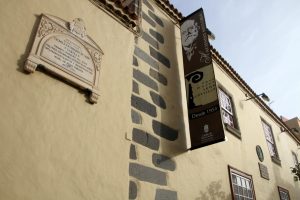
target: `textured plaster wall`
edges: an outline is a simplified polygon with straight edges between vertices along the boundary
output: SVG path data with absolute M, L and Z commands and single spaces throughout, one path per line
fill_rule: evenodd
M 0 3 L 0 42 L 2 49 L 0 56 L 0 139 L 0 199 L 121 199 L 193 199 L 198 200 L 231 199 L 228 165 L 252 175 L 257 199 L 272 200 L 279 199 L 277 186 L 289 189 L 292 200 L 300 197 L 299 183 L 294 182 L 289 168 L 292 164 L 291 150 L 297 152 L 296 143 L 285 133 L 280 133 L 280 127 L 252 101 L 244 102 L 245 96 L 241 88 L 214 63 L 217 81 L 232 94 L 242 138 L 238 138 L 226 131 L 228 141 L 191 151 L 185 151 L 189 144 L 185 93 L 183 77 L 179 27 L 151 1 L 143 1 L 142 36 L 135 39 L 133 34 L 105 13 L 86 0 L 52 0 L 2 1 Z M 38 16 L 42 13 L 47 13 L 69 21 L 80 16 L 85 22 L 88 33 L 104 52 L 100 77 L 100 99 L 98 104 L 90 105 L 81 91 L 41 71 L 28 75 L 22 71 L 23 62 L 28 54 L 38 23 Z M 272 127 L 282 165 L 281 167 L 271 161 L 261 124 L 261 117 L 269 123 Z M 268 167 L 270 180 L 261 179 L 259 172 L 255 148 L 259 144 L 263 150 L 265 159 L 262 163 Z
M 215 64 L 215 73 L 219 84 L 229 92 L 232 96 L 237 117 L 242 136 L 241 140 L 236 137 L 227 131 L 226 134 L 228 141 L 208 147 L 204 149 L 200 149 L 193 152 L 194 157 L 201 156 L 200 162 L 202 166 L 199 170 L 204 177 L 202 178 L 208 183 L 221 180 L 223 189 L 227 195 L 230 189 L 227 165 L 230 165 L 253 176 L 254 186 L 257 199 L 279 199 L 277 190 L 277 186 L 283 187 L 289 190 L 291 194 L 291 197 L 299 197 L 299 184 L 294 182 L 289 168 L 292 160 L 291 154 L 291 150 L 297 151 L 297 144 L 285 133 L 280 133 L 280 126 L 274 121 L 252 101 L 243 101 L 246 99 L 245 94 L 241 88 Z M 281 167 L 273 162 L 271 160 L 261 123 L 261 117 L 271 125 L 282 165 Z M 266 165 L 268 169 L 270 177 L 269 181 L 261 178 L 258 166 L 258 160 L 255 149 L 256 145 L 261 145 L 265 159 L 262 164 Z
M 125 138 L 130 126 L 130 96 L 132 81 L 131 67 L 134 39 L 133 34 L 87 0 L 51 0 L 17 0 L 7 1 L 1 0 L 0 5 L 0 30 L 1 34 L 0 41 L 1 46 L 0 63 L 0 90 L 1 94 L 0 123 L 0 199 L 73 199 L 128 199 L 128 173 L 128 155 L 130 144 Z M 79 17 L 85 21 L 87 32 L 102 49 L 104 53 L 100 75 L 100 96 L 98 104 L 92 105 L 86 102 L 86 98 L 81 91 L 41 71 L 37 71 L 33 74 L 26 74 L 22 72 L 23 63 L 29 52 L 41 13 L 47 13 L 69 21 Z
M 184 153 L 179 155 L 174 158 L 177 164 L 176 173 L 170 174 L 171 184 L 178 188 L 178 199 L 195 199 L 200 200 L 223 199 L 232 199 L 228 171 L 228 165 L 229 165 L 253 176 L 254 187 L 257 199 L 272 200 L 279 200 L 279 196 L 277 187 L 279 186 L 289 190 L 291 199 L 298 199 L 300 196 L 299 183 L 294 181 L 290 169 L 293 164 L 291 151 L 297 152 L 298 148 L 296 142 L 286 133 L 281 133 L 279 125 L 262 110 L 258 106 L 254 101 L 243 101 L 246 99 L 244 91 L 214 62 L 215 74 L 219 85 L 227 90 L 232 96 L 237 117 L 241 133 L 241 140 L 228 131 L 224 132 L 228 139 L 227 141 L 205 147 Z M 281 167 L 271 160 L 261 123 L 261 117 L 272 126 L 274 136 L 281 162 Z M 264 161 L 262 162 L 268 169 L 270 180 L 261 178 L 258 164 L 259 160 L 256 153 L 256 145 L 260 145 L 264 154 Z
M 177 173 L 177 164 L 173 159 L 178 155 L 186 151 L 188 141 L 186 135 L 188 131 L 186 124 L 187 114 L 184 110 L 186 104 L 183 78 L 183 72 L 181 56 L 180 35 L 179 29 L 166 14 L 151 1 L 144 0 L 142 6 L 142 15 L 141 36 L 136 41 L 133 59 L 133 82 L 131 102 L 133 115 L 132 116 L 133 127 L 132 134 L 132 143 L 136 157 L 132 155 L 129 165 L 130 184 L 129 195 L 130 199 L 175 199 L 179 198 L 178 193 L 179 189 L 177 183 L 172 181 L 172 176 Z

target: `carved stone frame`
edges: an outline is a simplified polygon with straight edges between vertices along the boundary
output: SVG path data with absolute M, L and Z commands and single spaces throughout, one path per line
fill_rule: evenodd
M 99 89 L 100 67 L 101 61 L 104 54 L 100 47 L 86 34 L 86 29 L 83 20 L 79 18 L 73 20 L 73 22 L 68 22 L 56 17 L 49 15 L 41 14 L 41 18 L 30 53 L 25 62 L 24 69 L 26 72 L 33 73 L 39 65 L 42 65 L 45 69 L 82 89 L 90 91 L 89 101 L 92 103 L 96 103 L 100 94 Z M 72 51 L 72 47 L 63 44 L 64 50 L 56 46 L 59 51 L 52 55 L 47 57 L 42 53 L 45 47 L 49 49 L 49 44 L 46 46 L 47 42 L 53 38 L 62 38 L 70 42 L 78 47 L 77 51 L 82 53 L 79 55 L 73 56 L 66 55 L 67 51 Z M 75 70 L 82 63 L 84 65 L 80 72 Z M 70 64 L 74 59 L 76 64 Z M 86 76 L 90 77 L 87 80 Z

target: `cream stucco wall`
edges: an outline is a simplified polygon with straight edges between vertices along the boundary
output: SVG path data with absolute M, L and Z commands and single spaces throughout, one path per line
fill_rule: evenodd
M 286 132 L 281 133 L 279 124 L 277 123 L 253 101 L 243 101 L 246 99 L 244 91 L 234 83 L 219 67 L 215 67 L 217 79 L 229 92 L 232 96 L 235 105 L 236 113 L 242 136 L 242 140 L 240 141 L 232 136 L 229 132 L 226 134 L 230 137 L 228 142 L 233 142 L 232 146 L 237 147 L 241 147 L 240 151 L 232 151 L 227 154 L 238 154 L 239 159 L 230 161 L 237 168 L 248 173 L 253 175 L 254 184 L 256 195 L 258 199 L 279 199 L 277 190 L 277 186 L 284 187 L 290 191 L 292 200 L 300 196 L 299 191 L 299 184 L 293 181 L 293 177 L 290 171 L 291 163 L 292 159 L 291 150 L 297 151 L 297 144 Z M 271 125 L 275 141 L 281 162 L 281 166 L 277 165 L 271 160 L 261 123 L 261 118 Z M 267 166 L 270 177 L 269 181 L 260 178 L 260 174 L 258 168 L 258 159 L 255 150 L 256 145 L 260 145 L 264 153 L 265 161 L 262 163 Z M 237 162 L 239 160 L 242 162 Z
M 0 199 L 104 199 L 126 199 L 128 195 L 128 172 L 128 160 L 129 142 L 125 139 L 130 127 L 130 97 L 132 72 L 130 67 L 132 62 L 134 35 L 114 19 L 86 0 L 51 0 L 14 0 L 10 1 L 0 0 L 0 7 L 1 32 L 0 43 L 2 48 L 0 56 L 0 90 L 1 94 L 0 125 Z M 41 13 L 47 13 L 69 21 L 79 17 L 83 19 L 86 25 L 89 36 L 101 47 L 105 54 L 101 63 L 100 86 L 100 98 L 98 104 L 90 105 L 81 91 L 55 78 L 39 71 L 32 74 L 25 74 L 22 69 L 24 61 L 29 52 Z
M 228 171 L 228 165 L 229 165 L 253 176 L 254 186 L 257 199 L 264 199 L 268 200 L 279 199 L 277 185 L 289 190 L 292 199 L 296 199 L 300 196 L 299 189 L 299 183 L 295 182 L 289 168 L 292 164 L 291 148 L 297 152 L 297 143 L 286 133 L 280 133 L 280 126 L 256 104 L 251 101 L 245 101 L 245 91 L 228 75 L 222 69 L 217 63 L 214 63 L 215 72 L 218 83 L 232 95 L 239 124 L 242 136 L 241 140 L 230 133 L 226 131 L 226 135 L 228 141 L 191 151 L 179 151 L 174 147 L 169 151 L 163 152 L 170 156 L 176 163 L 176 171 L 168 173 L 168 188 L 177 191 L 178 199 L 211 199 L 215 198 L 224 199 L 231 199 L 230 185 Z M 272 127 L 278 150 L 282 164 L 282 166 L 277 165 L 272 161 L 268 150 L 261 123 L 261 118 L 267 121 Z M 256 154 L 256 145 L 260 145 L 263 150 L 265 158 L 263 164 L 267 166 L 270 177 L 270 181 L 261 178 L 258 165 L 259 160 Z M 151 189 L 144 189 L 151 187 L 154 189 L 156 187 L 148 183 L 140 183 L 141 193 L 141 198 L 151 199 L 154 197 Z M 181 55 L 180 35 L 178 26 L 175 26 L 175 35 L 177 55 Z M 139 148 L 139 153 L 149 155 L 141 161 L 147 165 L 151 165 L 150 158 L 151 153 L 147 150 Z M 167 55 L 172 55 L 169 48 L 165 51 L 164 47 L 161 51 Z M 182 69 L 182 63 L 181 56 L 178 56 L 178 67 Z M 173 37 L 172 32 L 168 31 L 168 39 Z M 151 129 L 148 125 L 143 125 L 144 130 Z M 182 94 L 185 94 L 185 90 L 181 88 Z M 164 14 L 158 16 L 164 19 Z M 167 101 L 172 103 L 172 97 Z M 148 29 L 147 24 L 142 27 Z M 168 146 L 168 142 L 161 145 Z M 177 129 L 178 125 L 172 124 Z M 180 77 L 182 80 L 182 71 Z M 143 191 L 145 192 L 143 197 Z
M 187 152 L 176 157 L 177 167 L 176 173 L 170 178 L 171 182 L 175 184 L 174 188 L 181 187 L 178 193 L 179 199 L 231 199 L 231 191 L 228 170 L 228 166 L 234 167 L 248 174 L 252 175 L 256 197 L 257 199 L 270 200 L 279 200 L 278 187 L 279 186 L 289 190 L 291 199 L 297 199 L 300 197 L 299 182 L 295 182 L 289 168 L 293 166 L 292 151 L 296 152 L 299 150 L 297 144 L 294 139 L 285 132 L 281 133 L 280 126 L 253 101 L 245 101 L 245 92 L 218 64 L 214 62 L 215 73 L 219 86 L 226 89 L 232 97 L 241 134 L 241 140 L 228 131 L 224 131 L 228 140 L 217 144 Z M 272 161 L 268 149 L 261 123 L 261 118 L 271 125 L 281 162 L 281 167 Z M 260 145 L 264 154 L 264 161 L 262 162 L 268 169 L 270 180 L 261 178 L 258 164 L 259 160 L 256 154 L 256 145 Z
M 149 133 L 155 137 L 159 138 L 160 145 L 158 150 L 154 151 L 141 145 L 137 144 L 133 141 L 133 143 L 136 147 L 137 159 L 132 163 L 137 163 L 149 167 L 154 168 L 166 174 L 167 184 L 165 185 L 154 184 L 147 181 L 141 181 L 135 177 L 131 177 L 129 178 L 137 183 L 138 191 L 137 199 L 159 199 L 155 191 L 158 189 L 163 189 L 177 192 L 183 183 L 177 182 L 171 180 L 177 175 L 178 163 L 176 163 L 176 167 L 174 171 L 156 168 L 153 165 L 152 157 L 154 153 L 165 155 L 173 160 L 179 155 L 186 152 L 187 147 L 189 143 L 187 120 L 187 115 L 184 79 L 182 79 L 183 75 L 182 61 L 181 52 L 181 46 L 180 31 L 177 24 L 174 23 L 167 14 L 162 11 L 153 1 L 148 1 L 152 4 L 150 8 L 143 4 L 142 7 L 142 11 L 145 15 L 149 16 L 149 12 L 153 12 L 161 21 L 162 25 L 157 23 L 154 27 L 143 18 L 141 26 L 142 31 L 149 35 L 150 29 L 155 31 L 162 35 L 164 39 L 164 43 L 159 43 L 158 51 L 170 61 L 170 65 L 169 67 L 159 62 L 158 72 L 167 78 L 167 84 L 158 84 L 158 92 L 166 103 L 166 109 L 157 109 L 157 117 L 152 117 L 141 112 L 142 118 L 142 124 L 133 124 L 133 128 L 138 128 Z M 153 132 L 152 121 L 154 120 L 160 121 L 178 132 L 178 138 L 174 141 L 170 141 L 164 138 L 157 137 Z M 153 89 L 139 83 L 139 96 L 143 98 L 148 102 L 152 102 L 148 91 L 154 91 Z M 136 69 L 148 75 L 148 70 L 154 67 L 145 62 L 139 56 L 135 55 L 138 59 L 138 66 Z M 135 46 L 141 49 L 145 52 L 149 54 L 149 47 L 154 47 L 142 37 L 139 37 Z M 150 9 L 152 6 L 153 10 Z M 153 18 L 150 17 L 154 22 Z
M 163 26 L 150 17 L 156 24 L 155 28 L 143 19 L 141 26 L 142 31 L 148 33 L 152 29 L 163 36 L 164 42 L 159 44 L 156 50 L 170 62 L 169 68 L 158 61 L 158 70 L 167 80 L 167 85 L 158 83 L 157 91 L 133 77 L 133 69 L 148 75 L 152 67 L 134 52 L 137 47 L 148 54 L 151 44 L 141 37 L 135 38 L 133 34 L 113 18 L 87 0 L 48 1 L 44 0 L 10 1 L 0 0 L 0 42 L 2 49 L 0 56 L 0 90 L 1 94 L 0 121 L 0 199 L 8 200 L 13 199 L 128 199 L 128 194 L 135 194 L 129 186 L 129 181 L 133 181 L 137 188 L 137 199 L 159 199 L 161 189 L 168 192 L 164 194 L 181 199 L 209 200 L 216 196 L 220 199 L 231 199 L 228 165 L 252 175 L 257 199 L 268 200 L 279 200 L 277 186 L 288 189 L 292 199 L 300 198 L 299 183 L 294 182 L 290 169 L 292 162 L 291 151 L 298 152 L 296 142 L 286 133 L 281 133 L 280 126 L 253 101 L 244 101 L 246 92 L 214 62 L 215 73 L 218 83 L 232 95 L 242 138 L 238 138 L 226 131 L 227 141 L 191 151 L 185 150 L 189 144 L 188 129 L 179 26 L 151 0 L 149 2 L 153 8 L 153 13 L 162 21 Z M 48 74 L 38 70 L 32 74 L 23 73 L 22 67 L 30 49 L 41 13 L 47 13 L 69 21 L 79 17 L 85 21 L 87 32 L 104 52 L 100 75 L 100 98 L 98 103 L 93 105 L 86 102 L 86 98 L 81 91 Z M 154 105 L 150 91 L 159 94 L 166 103 L 166 108 L 160 108 L 156 105 L 157 116 L 153 117 L 132 106 L 132 95 L 137 96 Z M 272 127 L 282 165 L 280 166 L 271 161 L 261 123 L 261 118 L 267 121 Z M 158 139 L 160 147 L 156 150 L 148 148 L 149 139 L 139 143 L 133 136 L 133 129 L 139 129 Z M 166 125 L 178 135 L 174 141 L 159 136 L 153 129 L 153 119 Z M 270 180 L 261 179 L 258 167 L 258 160 L 255 149 L 256 145 L 261 145 L 265 159 L 262 163 L 268 167 Z M 154 166 L 153 154 L 168 156 L 175 168 L 170 170 Z M 153 179 L 151 170 L 162 173 L 166 180 L 166 184 Z M 131 172 L 132 163 L 151 168 L 150 172 L 141 168 L 137 173 Z M 133 123 L 131 116 L 132 110 L 141 116 L 141 123 Z M 130 147 L 135 147 L 136 159 L 129 159 Z M 150 8 L 143 3 L 142 10 L 148 17 Z M 138 84 L 138 94 L 133 91 L 133 81 Z M 137 60 L 139 66 L 133 66 L 133 55 Z M 151 59 L 158 60 L 151 55 Z

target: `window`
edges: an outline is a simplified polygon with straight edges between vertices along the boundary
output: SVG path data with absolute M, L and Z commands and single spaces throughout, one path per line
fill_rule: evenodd
M 297 154 L 294 152 L 292 152 L 292 155 L 295 166 L 296 165 L 299 163 L 298 160 Z
M 289 191 L 285 189 L 278 186 L 278 188 L 280 200 L 290 200 Z
M 231 98 L 226 94 L 223 90 L 219 89 L 219 94 L 220 102 L 222 110 L 223 122 L 226 124 L 230 125 L 230 126 L 235 128 L 234 117 L 233 111 Z
M 266 140 L 270 155 L 271 155 L 273 161 L 277 163 L 278 164 L 280 164 L 279 156 L 277 150 L 271 126 L 268 124 L 263 120 L 262 121 L 263 130 L 265 135 Z
M 227 130 L 229 131 L 240 138 L 241 133 L 239 131 L 238 125 L 234 110 L 233 102 L 231 96 L 228 95 L 225 91 L 225 90 L 219 88 L 219 97 L 221 109 L 222 114 L 223 122 Z
M 229 166 L 229 171 L 231 186 L 233 198 L 235 200 L 252 200 L 256 199 L 255 197 L 255 193 L 253 185 L 252 176 L 242 172 Z

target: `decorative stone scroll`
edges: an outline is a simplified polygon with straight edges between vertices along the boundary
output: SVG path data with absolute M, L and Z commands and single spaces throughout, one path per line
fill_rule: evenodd
M 69 23 L 57 17 L 42 14 L 38 29 L 34 41 L 30 54 L 27 59 L 24 66 L 24 70 L 32 74 L 36 70 L 37 66 L 42 65 L 45 69 L 75 85 L 82 89 L 88 90 L 90 92 L 89 101 L 96 104 L 99 96 L 99 85 L 100 65 L 103 54 L 104 55 L 101 49 L 86 33 L 85 25 L 82 19 L 78 18 Z

